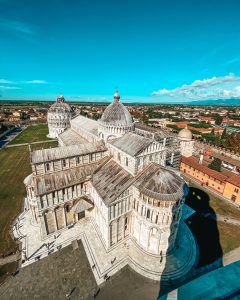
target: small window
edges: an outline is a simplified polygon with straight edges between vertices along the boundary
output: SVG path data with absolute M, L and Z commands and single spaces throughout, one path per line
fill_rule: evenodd
M 119 152 L 118 155 L 118 161 L 121 161 L 121 156 Z
M 127 167 L 128 165 L 128 158 L 126 156 L 125 163 Z
M 232 201 L 235 202 L 237 197 L 235 197 L 237 196 L 233 194 L 231 198 Z
M 81 163 L 80 162 L 80 158 L 78 156 L 76 159 L 77 164 Z
M 66 160 L 64 159 L 63 158 L 62 163 L 63 167 L 66 167 Z
M 239 189 L 235 188 L 234 191 L 236 193 L 240 192 L 239 191 Z
M 69 205 L 66 205 L 65 207 L 66 209 L 67 214 L 70 210 L 70 209 Z
M 49 171 L 50 169 L 50 164 L 48 163 L 46 163 L 46 171 Z
M 65 195 L 65 189 L 62 190 L 63 195 Z
M 53 198 L 55 198 L 55 192 L 53 192 Z

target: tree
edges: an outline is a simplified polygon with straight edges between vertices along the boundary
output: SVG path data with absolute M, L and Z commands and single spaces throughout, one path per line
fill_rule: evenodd
M 220 133 L 216 133 L 215 138 L 215 145 L 220 146 L 221 144 L 221 138 Z
M 218 114 L 217 114 L 214 119 L 215 119 L 215 124 L 217 125 L 221 125 L 223 120 L 223 117 Z
M 221 136 L 221 140 L 225 140 L 227 137 L 227 130 L 226 127 L 223 131 Z
M 234 133 L 230 135 L 227 135 L 227 136 L 223 144 L 225 148 L 229 149 L 230 150 L 235 152 L 240 153 L 240 133 L 234 134 Z
M 208 167 L 216 171 L 220 172 L 221 170 L 221 163 L 222 163 L 220 159 L 218 158 L 214 158 L 212 162 L 208 165 Z

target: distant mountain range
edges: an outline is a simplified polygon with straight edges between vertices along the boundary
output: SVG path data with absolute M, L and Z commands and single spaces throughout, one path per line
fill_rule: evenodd
M 214 105 L 235 106 L 240 106 L 240 99 L 220 99 L 216 100 L 202 100 L 187 102 L 183 104 L 192 105 Z

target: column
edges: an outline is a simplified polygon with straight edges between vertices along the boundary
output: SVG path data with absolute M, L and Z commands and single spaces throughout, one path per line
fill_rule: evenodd
M 63 218 L 63 222 L 65 228 L 67 226 L 66 215 L 65 210 L 65 206 L 63 206 L 62 208 Z
M 53 216 L 55 227 L 55 231 L 59 230 L 58 229 L 56 216 L 56 212 L 54 208 L 53 212 Z
M 46 238 L 48 233 L 47 232 L 46 222 L 45 213 L 43 212 L 44 213 L 40 215 L 40 223 L 41 227 L 42 239 L 45 239 Z

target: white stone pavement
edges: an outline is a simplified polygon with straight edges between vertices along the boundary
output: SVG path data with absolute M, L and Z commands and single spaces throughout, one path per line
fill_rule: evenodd
M 196 247 L 194 239 L 186 224 L 182 221 L 179 229 L 178 240 L 176 244 L 176 249 L 166 256 L 163 256 L 162 262 L 160 262 L 160 256 L 156 255 L 150 255 L 137 245 L 132 238 L 126 238 L 119 244 L 109 250 L 106 249 L 101 239 L 101 235 L 95 225 L 90 218 L 82 219 L 71 228 L 62 230 L 55 234 L 49 236 L 42 242 L 40 228 L 31 224 L 31 220 L 30 211 L 26 211 L 19 216 L 17 224 L 14 227 L 14 236 L 21 240 L 23 249 L 22 254 L 22 268 L 36 261 L 36 260 L 41 259 L 54 252 L 59 251 L 59 247 L 64 247 L 72 243 L 73 241 L 81 239 L 85 249 L 88 259 L 93 271 L 97 284 L 100 284 L 105 281 L 107 276 L 111 276 L 128 264 L 137 272 L 151 279 L 156 280 L 177 279 L 186 274 L 191 269 L 195 262 L 196 254 Z

